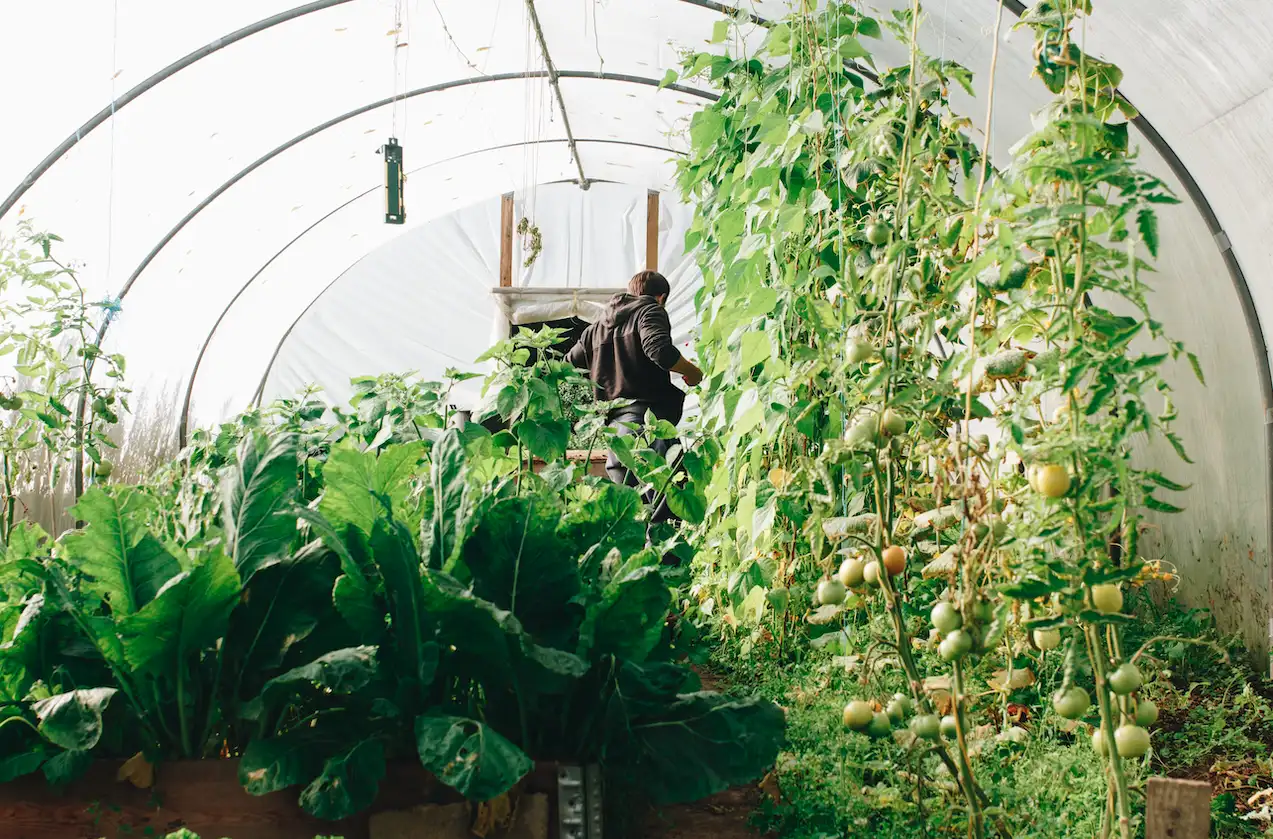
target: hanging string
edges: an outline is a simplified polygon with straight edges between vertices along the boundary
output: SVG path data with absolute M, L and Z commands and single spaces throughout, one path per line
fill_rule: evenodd
M 111 112 L 109 142 L 108 197 L 107 205 L 105 286 L 109 289 L 113 260 L 113 236 L 115 201 L 116 131 L 117 78 L 120 73 L 118 63 L 118 0 L 114 0 L 112 16 L 112 49 L 110 90 Z M 115 311 L 107 311 L 108 319 Z
M 395 0 L 394 17 L 392 32 L 394 36 L 392 101 L 391 108 L 391 136 L 396 138 L 398 134 L 398 112 L 402 88 L 400 84 L 399 55 L 403 25 L 403 0 Z

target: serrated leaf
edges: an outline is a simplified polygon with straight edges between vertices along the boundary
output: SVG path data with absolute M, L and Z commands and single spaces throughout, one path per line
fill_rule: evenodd
M 406 521 L 404 505 L 411 491 L 411 484 L 425 455 L 425 443 L 417 441 L 388 447 L 378 454 L 374 451 L 363 452 L 351 447 L 341 447 L 333 450 L 324 469 L 325 491 L 318 510 L 338 528 L 344 525 L 352 525 L 370 537 L 376 522 L 387 514 L 386 503 L 397 518 Z
M 1151 255 L 1157 258 L 1159 247 L 1159 240 L 1157 216 L 1151 208 L 1142 208 L 1137 213 L 1137 228 Z

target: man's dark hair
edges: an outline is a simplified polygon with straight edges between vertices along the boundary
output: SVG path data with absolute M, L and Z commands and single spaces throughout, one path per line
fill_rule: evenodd
M 662 297 L 670 294 L 670 283 L 661 273 L 650 270 L 640 272 L 633 276 L 628 285 L 629 292 L 634 295 L 641 296 Z

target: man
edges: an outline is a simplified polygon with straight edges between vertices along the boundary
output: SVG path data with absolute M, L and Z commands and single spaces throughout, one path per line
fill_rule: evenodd
M 576 367 L 587 370 L 600 401 L 628 400 L 631 405 L 614 411 L 606 418 L 619 436 L 635 434 L 632 427 L 643 428 L 647 412 L 676 426 L 682 417 L 685 393 L 672 383 L 670 373 L 678 373 L 692 387 L 702 380 L 702 371 L 679 352 L 672 341 L 670 321 L 665 309 L 671 286 L 664 276 L 654 271 L 641 271 L 630 280 L 627 293 L 621 293 L 612 298 L 600 319 L 586 328 L 566 359 Z M 611 450 L 607 459 L 606 472 L 615 482 L 635 485 L 636 481 Z M 665 521 L 672 517 L 664 499 L 656 499 L 652 490 L 647 493 L 646 503 L 656 504 L 652 522 Z M 672 440 L 657 440 L 649 445 L 664 456 L 671 447 Z

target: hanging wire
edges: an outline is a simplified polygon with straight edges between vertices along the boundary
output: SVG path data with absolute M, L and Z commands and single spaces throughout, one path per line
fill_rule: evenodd
M 411 29 L 411 11 L 410 0 L 407 1 L 402 18 L 403 22 L 402 31 L 406 39 L 395 45 L 395 63 L 399 51 L 403 52 L 403 63 L 402 86 L 403 97 L 401 100 L 403 124 L 400 145 L 406 146 L 410 128 L 409 117 L 410 102 L 405 96 L 405 92 L 410 89 L 410 60 L 411 50 L 410 46 L 412 38 Z M 404 168 L 402 177 L 403 182 L 408 178 Z
M 111 94 L 111 112 L 109 142 L 108 197 L 107 207 L 105 283 L 109 289 L 113 257 L 113 238 L 115 199 L 116 137 L 116 121 L 117 79 L 120 73 L 118 63 L 118 38 L 119 5 L 118 0 L 114 0 L 112 15 L 112 49 L 110 86 Z M 108 318 L 114 315 L 112 311 L 107 313 Z
M 393 60 L 393 77 L 391 115 L 391 137 L 398 137 L 398 113 L 402 88 L 400 84 L 399 55 L 403 25 L 403 0 L 395 0 L 394 15 L 394 22 L 392 30 L 394 37 Z

